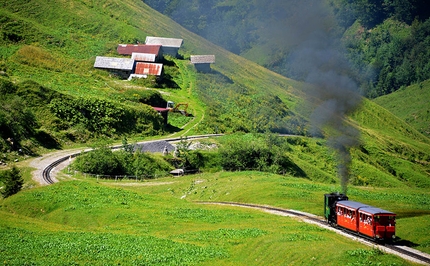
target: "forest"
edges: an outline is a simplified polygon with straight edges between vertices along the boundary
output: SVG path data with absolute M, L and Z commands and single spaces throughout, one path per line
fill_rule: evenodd
M 146 4 L 173 19 L 183 26 L 220 46 L 285 76 L 298 80 L 306 80 L 295 60 L 296 52 L 311 35 L 317 36 L 323 31 L 323 38 L 328 38 L 330 49 L 334 47 L 348 59 L 352 73 L 350 74 L 360 86 L 361 93 L 366 97 L 373 98 L 393 92 L 403 87 L 419 83 L 430 78 L 430 13 L 425 0 L 362 0 L 358 1 L 346 0 L 328 0 L 317 3 L 313 1 L 284 1 L 204 0 L 189 1 L 181 0 L 143 0 Z

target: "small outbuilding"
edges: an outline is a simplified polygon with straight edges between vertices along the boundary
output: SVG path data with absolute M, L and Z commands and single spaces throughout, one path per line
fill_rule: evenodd
M 179 49 L 181 47 L 183 43 L 183 39 L 171 38 L 157 37 L 147 36 L 145 41 L 146 45 L 161 45 L 161 50 L 163 55 L 170 55 L 177 58 Z
M 157 56 L 154 54 L 143 53 L 139 53 L 133 52 L 131 58 L 138 62 L 156 62 Z
M 160 76 L 162 73 L 163 68 L 163 64 L 156 63 L 142 62 L 136 62 L 136 66 L 135 69 L 134 74 L 141 75 L 149 75 Z
M 202 72 L 210 72 L 211 70 L 210 64 L 216 63 L 215 62 L 215 55 L 191 55 L 190 57 L 191 65 L 192 63 L 195 67 L 197 71 Z
M 94 68 L 102 69 L 107 70 L 110 72 L 123 78 L 128 78 L 132 72 L 134 67 L 134 60 L 129 58 L 121 58 L 109 57 L 97 56 L 94 64 Z

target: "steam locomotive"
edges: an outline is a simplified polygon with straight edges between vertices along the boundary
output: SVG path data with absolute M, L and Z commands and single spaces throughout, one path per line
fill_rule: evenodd
M 324 212 L 325 218 L 330 225 L 336 227 L 340 227 L 347 230 L 364 237 L 369 238 L 375 241 L 391 241 L 395 239 L 395 232 L 396 214 L 385 210 L 367 205 L 359 202 L 349 201 L 346 195 L 338 193 L 324 194 Z

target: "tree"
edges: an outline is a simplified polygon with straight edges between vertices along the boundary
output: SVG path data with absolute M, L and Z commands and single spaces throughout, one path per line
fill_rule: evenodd
M 6 198 L 17 193 L 21 190 L 22 187 L 24 182 L 21 176 L 21 174 L 18 168 L 14 166 L 13 166 L 11 170 L 7 170 L 0 173 L 0 179 L 2 179 L 4 184 L 4 188 L 1 191 L 3 198 Z

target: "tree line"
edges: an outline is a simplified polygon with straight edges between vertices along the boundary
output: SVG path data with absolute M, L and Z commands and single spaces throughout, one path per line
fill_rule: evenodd
M 298 46 L 297 39 L 313 30 L 321 30 L 330 32 L 330 37 L 342 39 L 345 46 L 344 54 L 350 61 L 354 72 L 353 76 L 360 85 L 363 95 L 372 98 L 387 94 L 409 85 L 423 81 L 430 78 L 430 11 L 427 0 L 330 0 L 323 2 L 289 0 L 291 1 L 255 1 L 235 0 L 231 1 L 213 0 L 203 0 L 191 1 L 179 0 L 169 1 L 142 0 L 147 4 L 176 21 L 188 29 L 223 47 L 234 53 L 245 56 L 282 75 L 299 80 L 304 78 L 295 73 L 290 57 Z M 320 28 L 308 29 L 306 23 L 300 23 L 300 17 L 307 13 L 311 18 L 320 16 L 321 24 L 328 24 Z

